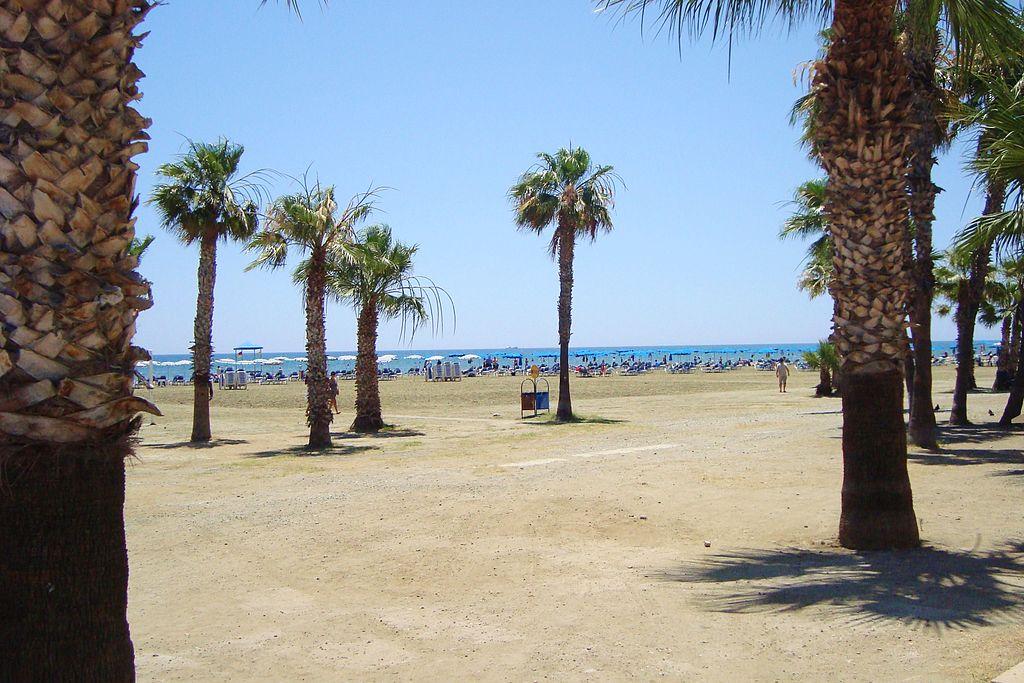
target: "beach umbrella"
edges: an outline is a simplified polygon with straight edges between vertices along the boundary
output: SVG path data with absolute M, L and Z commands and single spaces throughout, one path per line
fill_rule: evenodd
M 386 355 L 379 356 L 377 360 L 378 363 L 389 363 L 397 359 L 397 356 L 390 354 L 384 354 Z
M 353 361 L 357 359 L 357 357 L 353 355 L 343 355 L 338 357 L 338 360 L 345 361 Z
M 412 359 L 416 360 L 423 359 L 423 355 L 413 354 L 412 354 L 405 357 L 407 359 Z
M 437 355 L 427 358 L 426 360 L 432 361 L 443 360 L 443 356 Z
M 480 356 L 475 354 L 469 353 L 466 354 L 461 356 L 460 355 L 460 359 L 465 360 L 469 360 L 478 359 L 482 357 Z

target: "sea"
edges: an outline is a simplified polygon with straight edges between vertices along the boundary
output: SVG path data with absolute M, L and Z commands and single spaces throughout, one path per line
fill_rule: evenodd
M 754 359 L 798 359 L 803 352 L 817 348 L 817 342 L 789 344 L 691 345 L 667 346 L 569 347 L 573 363 L 620 364 L 624 362 L 701 362 L 710 363 Z M 458 361 L 463 370 L 481 365 L 484 358 L 495 358 L 500 365 L 527 367 L 533 364 L 551 365 L 558 360 L 558 347 L 532 348 L 505 347 L 501 348 L 377 350 L 379 367 L 405 372 L 414 368 L 422 368 L 425 361 Z M 213 369 L 244 368 L 249 370 L 276 373 L 279 369 L 287 375 L 305 369 L 307 361 L 305 352 L 241 350 L 214 351 Z M 192 373 L 190 356 L 186 354 L 161 354 L 153 356 L 153 376 L 188 376 Z M 348 371 L 354 368 L 356 351 L 328 351 L 329 371 Z M 954 355 L 955 343 L 951 341 L 934 341 L 932 349 L 935 356 Z M 975 349 L 980 353 L 994 352 L 998 347 L 993 341 L 978 341 Z M 148 374 L 148 363 L 140 363 L 139 373 Z

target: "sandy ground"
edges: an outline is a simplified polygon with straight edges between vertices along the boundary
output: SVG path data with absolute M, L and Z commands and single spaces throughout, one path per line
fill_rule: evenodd
M 777 394 L 772 375 L 751 370 L 715 375 L 616 377 L 573 380 L 576 409 L 591 421 L 567 426 L 518 420 L 518 378 L 468 379 L 460 384 L 429 384 L 410 378 L 382 384 L 385 416 L 396 428 L 373 439 L 346 436 L 351 411 L 339 415 L 335 451 L 304 456 L 303 386 L 289 385 L 216 393 L 213 448 L 188 448 L 190 389 L 152 391 L 165 416 L 143 426 L 137 462 L 130 466 L 126 515 L 131 566 L 130 618 L 141 680 L 607 680 L 651 678 L 725 680 L 986 680 L 1024 659 L 1024 453 L 1024 434 L 988 428 L 942 431 L 943 453 L 912 453 L 911 475 L 925 547 L 912 553 L 856 555 L 835 546 L 841 475 L 839 399 L 812 399 L 815 373 L 795 373 L 788 395 Z M 972 419 L 985 424 L 1006 398 L 982 393 L 971 396 Z M 938 370 L 936 400 L 948 417 L 952 371 Z M 351 383 L 342 385 L 342 404 L 351 402 Z M 991 369 L 981 369 L 979 383 L 991 384 Z

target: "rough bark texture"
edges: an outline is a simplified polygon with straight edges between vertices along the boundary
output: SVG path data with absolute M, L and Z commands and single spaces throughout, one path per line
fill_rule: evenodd
M 372 300 L 365 303 L 359 314 L 357 324 L 356 399 L 356 417 L 350 429 L 355 432 L 375 433 L 384 427 L 379 393 L 376 345 L 378 325 L 377 301 Z
M 145 119 L 129 106 L 139 95 L 136 83 L 141 74 L 131 61 L 139 40 L 133 32 L 150 6 L 145 0 L 60 0 L 0 0 L 0 281 L 0 585 L 0 680 L 131 680 L 134 659 L 126 620 L 127 570 L 123 523 L 123 479 L 126 436 L 138 425 L 137 412 L 157 409 L 131 394 L 135 363 L 149 354 L 131 345 L 137 314 L 151 305 L 149 284 L 135 272 L 137 261 L 126 252 L 134 233 L 134 185 L 137 166 L 130 158 L 145 150 Z
M 307 419 L 310 429 L 308 447 L 315 449 L 329 448 L 332 444 L 330 428 L 334 416 L 330 408 L 331 391 L 327 371 L 325 319 L 325 287 L 326 279 L 324 253 L 320 250 L 312 250 L 309 261 L 310 265 L 305 290 L 306 321 L 307 381 Z
M 933 26 L 919 33 L 911 29 L 907 41 L 908 48 L 906 53 L 911 89 L 910 121 L 914 124 L 909 137 L 909 172 L 907 176 L 910 215 L 914 223 L 914 246 L 910 314 L 912 327 L 915 368 L 908 434 L 912 442 L 923 448 L 937 449 L 935 414 L 932 407 L 932 351 L 931 324 L 934 277 L 932 247 L 932 229 L 935 199 L 939 189 L 932 180 L 932 170 L 936 161 L 934 153 L 943 140 L 943 131 L 939 123 L 940 91 L 935 76 L 939 37 Z M 911 3 L 912 8 L 926 7 L 927 3 Z M 919 22 L 911 21 L 911 27 Z
M 211 438 L 210 403 L 209 387 L 212 358 L 212 334 L 216 261 L 217 231 L 211 227 L 201 238 L 198 271 L 197 270 L 198 288 L 196 314 L 194 324 L 193 358 L 194 378 L 194 398 L 191 442 L 196 443 L 208 442 Z
M 988 243 L 979 247 L 972 253 L 967 285 L 959 290 L 955 316 L 957 331 L 957 366 L 950 418 L 949 422 L 953 425 L 970 425 L 968 415 L 968 393 L 976 387 L 974 376 L 974 335 L 977 317 L 984 294 L 985 282 L 990 270 L 992 244 Z M 987 189 L 984 211 L 985 215 L 1001 211 L 1005 200 L 1005 185 L 998 182 L 989 182 Z
M 844 419 L 843 440 L 844 468 L 840 543 L 854 549 L 903 548 L 920 544 L 906 466 L 906 437 L 903 422 L 902 365 L 906 347 L 905 335 L 908 288 L 906 247 L 908 212 L 906 191 L 909 95 L 905 61 L 895 45 L 893 34 L 893 3 L 889 0 L 837 0 L 831 44 L 823 62 L 816 66 L 814 84 L 820 111 L 815 136 L 829 180 L 826 210 L 835 249 L 836 342 L 842 362 Z
M 821 397 L 832 396 L 832 380 L 830 371 L 825 367 L 821 367 L 819 370 L 819 385 L 816 386 L 816 396 Z
M 0 681 L 130 681 L 134 679 L 134 656 L 126 617 L 128 568 L 123 516 L 124 490 L 124 458 L 131 453 L 126 438 L 100 446 L 80 446 L 70 451 L 49 446 L 29 446 L 4 462 L 4 490 L 0 492 L 0 641 Z
M 1021 415 L 1024 398 L 1024 363 L 1018 357 L 1008 400 L 1000 420 L 1000 425 L 1009 426 L 1013 419 Z M 1018 304 L 1015 316 L 1015 324 L 1019 325 L 1021 320 L 1024 320 L 1024 298 Z
M 1001 345 L 997 363 L 996 376 L 993 385 L 993 391 L 1000 392 L 1009 391 L 1012 384 L 1019 357 L 1020 323 L 1019 317 L 1015 315 L 1003 321 L 1001 328 Z
M 557 229 L 562 232 L 558 244 L 558 257 L 560 291 L 558 301 L 558 327 L 560 355 L 559 393 L 556 415 L 558 420 L 569 420 L 573 418 L 570 388 L 569 346 L 571 334 L 573 271 L 575 232 L 569 224 L 560 224 Z

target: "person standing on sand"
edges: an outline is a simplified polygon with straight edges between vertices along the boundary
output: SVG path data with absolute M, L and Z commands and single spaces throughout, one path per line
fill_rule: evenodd
M 331 393 L 329 400 L 329 407 L 336 414 L 340 413 L 337 402 L 337 398 L 339 394 L 339 387 L 337 381 L 337 372 L 331 372 L 329 380 L 329 385 Z
M 790 371 L 785 361 L 785 358 L 781 358 L 776 367 L 775 373 L 778 379 L 780 393 L 786 393 L 787 382 Z

